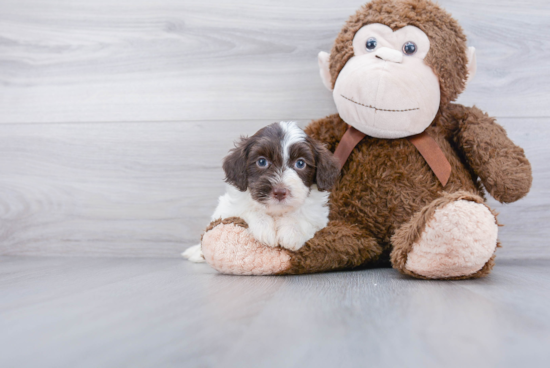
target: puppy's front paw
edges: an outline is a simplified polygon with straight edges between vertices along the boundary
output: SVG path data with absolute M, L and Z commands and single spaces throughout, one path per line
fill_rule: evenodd
M 263 231 L 258 235 L 257 240 L 261 242 L 263 244 L 272 247 L 276 247 L 278 244 L 277 238 L 275 232 L 271 231 Z
M 202 251 L 201 244 L 199 244 L 189 248 L 185 251 L 182 254 L 183 257 L 188 259 L 190 261 L 196 263 L 204 263 L 205 259 Z
M 258 241 L 263 244 L 272 247 L 278 246 L 278 241 L 274 226 L 273 221 L 269 222 L 258 222 L 258 224 L 254 223 L 249 226 L 248 230 L 251 235 Z
M 298 226 L 286 225 L 278 227 L 277 236 L 278 244 L 282 247 L 288 249 L 292 251 L 296 251 L 300 249 L 305 243 L 308 240 L 313 236 L 305 235 Z

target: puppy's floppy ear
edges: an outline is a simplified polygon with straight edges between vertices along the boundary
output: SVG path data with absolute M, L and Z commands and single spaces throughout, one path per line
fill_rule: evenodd
M 316 177 L 315 181 L 319 190 L 324 191 L 330 190 L 331 188 L 336 182 L 339 177 L 340 171 L 339 164 L 337 160 L 330 151 L 317 141 L 311 139 L 311 143 L 315 150 L 316 162 Z
M 247 166 L 248 146 L 249 138 L 245 137 L 241 137 L 240 142 L 236 143 L 235 146 L 224 159 L 223 164 L 223 169 L 226 176 L 225 181 L 234 186 L 241 191 L 246 191 L 248 184 Z

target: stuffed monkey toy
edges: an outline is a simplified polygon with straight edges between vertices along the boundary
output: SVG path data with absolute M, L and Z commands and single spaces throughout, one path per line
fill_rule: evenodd
M 242 219 L 234 218 L 215 221 L 208 226 L 202 240 L 205 259 L 214 268 L 224 273 L 241 274 L 301 274 L 362 267 L 391 266 L 403 273 L 417 278 L 436 279 L 465 279 L 486 276 L 494 266 L 498 227 L 495 213 L 485 202 L 485 190 L 501 203 L 515 202 L 528 193 L 532 180 L 531 168 L 522 148 L 515 145 L 496 121 L 477 108 L 452 103 L 464 89 L 476 71 L 475 50 L 466 46 L 466 38 L 458 22 L 439 6 L 427 0 L 372 0 L 351 16 L 336 39 L 331 54 L 319 53 L 320 73 L 325 86 L 332 91 L 338 113 L 310 123 L 305 132 L 326 145 L 342 163 L 341 177 L 331 191 L 330 223 L 296 252 L 260 244 L 246 231 L 247 225 Z

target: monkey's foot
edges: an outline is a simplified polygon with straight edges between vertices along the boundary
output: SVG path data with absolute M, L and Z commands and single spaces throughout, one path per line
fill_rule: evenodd
M 410 222 L 402 226 L 393 237 L 394 249 L 392 253 L 392 264 L 402 272 L 418 278 L 437 279 L 461 279 L 481 277 L 487 275 L 494 265 L 494 255 L 497 245 L 498 225 L 495 216 L 480 197 L 470 194 L 459 192 L 434 201 L 412 218 Z
M 287 270 L 290 266 L 290 257 L 287 251 L 279 247 L 269 247 L 262 244 L 255 240 L 245 227 L 240 226 L 234 223 L 225 223 L 221 222 L 213 227 L 204 234 L 202 240 L 202 250 L 207 263 L 219 272 L 227 274 L 246 275 L 271 275 Z

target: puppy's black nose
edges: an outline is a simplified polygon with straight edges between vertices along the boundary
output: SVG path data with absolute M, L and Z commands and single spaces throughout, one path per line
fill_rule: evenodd
M 287 189 L 283 188 L 276 188 L 273 190 L 273 194 L 276 199 L 280 201 L 281 201 L 286 198 L 287 194 Z

